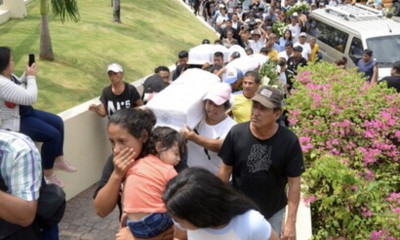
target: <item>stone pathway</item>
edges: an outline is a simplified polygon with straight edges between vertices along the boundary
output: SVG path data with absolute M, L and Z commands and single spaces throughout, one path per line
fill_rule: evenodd
M 92 199 L 93 193 L 96 188 L 96 184 L 92 186 L 67 202 L 66 210 L 63 219 L 59 225 L 60 231 L 60 240 L 108 240 L 115 239 L 115 234 L 119 226 L 118 215 L 120 214 L 117 207 L 110 215 L 103 219 L 96 215 Z

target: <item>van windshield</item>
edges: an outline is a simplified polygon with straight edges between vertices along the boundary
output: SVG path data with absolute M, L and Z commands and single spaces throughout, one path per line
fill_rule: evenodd
M 380 66 L 385 67 L 390 67 L 394 62 L 399 61 L 400 61 L 400 47 L 400 35 L 396 35 L 392 36 L 387 36 L 374 38 L 370 38 L 366 40 L 368 48 L 369 49 L 373 51 L 373 56 L 380 65 Z

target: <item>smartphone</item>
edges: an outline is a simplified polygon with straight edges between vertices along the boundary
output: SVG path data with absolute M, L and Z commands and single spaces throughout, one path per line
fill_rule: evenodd
M 29 60 L 28 65 L 31 66 L 34 62 L 35 64 L 35 56 L 32 52 L 30 55 L 29 53 Z

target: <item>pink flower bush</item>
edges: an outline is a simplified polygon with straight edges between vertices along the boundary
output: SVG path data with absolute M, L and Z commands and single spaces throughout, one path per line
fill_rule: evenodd
M 399 212 L 400 205 L 397 191 L 400 184 L 400 95 L 393 90 L 380 85 L 369 84 L 354 71 L 339 70 L 335 66 L 325 63 L 308 66 L 298 72 L 295 83 L 295 89 L 287 100 L 289 113 L 288 118 L 290 125 L 298 136 L 304 154 L 307 170 L 304 176 L 306 201 L 313 206 L 318 206 L 313 209 L 314 228 L 321 238 L 345 236 L 349 239 L 361 238 L 350 233 L 364 229 L 363 235 L 364 239 L 376 237 L 380 234 L 384 237 L 375 239 L 389 239 L 393 237 L 400 240 L 400 231 L 395 231 L 399 226 L 400 216 Z M 328 159 L 325 165 L 319 160 Z M 387 198 L 388 192 L 393 194 Z M 343 169 L 339 173 L 337 168 Z M 366 218 L 370 220 L 361 220 Z

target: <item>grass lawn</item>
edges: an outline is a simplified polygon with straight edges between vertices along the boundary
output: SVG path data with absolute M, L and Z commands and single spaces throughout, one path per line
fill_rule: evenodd
M 105 66 L 112 62 L 119 62 L 124 68 L 126 81 L 131 82 L 152 73 L 155 67 L 159 65 L 171 66 L 177 59 L 177 55 L 180 50 L 186 50 L 201 43 L 202 39 L 207 38 L 213 41 L 216 37 L 215 33 L 204 25 L 177 0 L 137 1 L 121 0 L 121 16 L 122 24 L 112 24 L 112 9 L 110 5 L 111 1 L 86 0 L 78 2 L 81 19 L 78 23 L 71 22 L 61 23 L 50 14 L 49 19 L 49 24 L 55 58 L 53 62 L 37 60 L 38 73 L 39 99 L 34 108 L 36 108 L 56 113 L 60 112 L 100 95 L 102 88 L 109 84 Z M 39 0 L 34 0 L 28 6 L 28 17 L 24 19 L 13 19 L 0 26 L 0 45 L 12 47 L 16 68 L 16 74 L 21 75 L 28 60 L 28 54 L 34 52 L 38 59 L 40 26 Z

